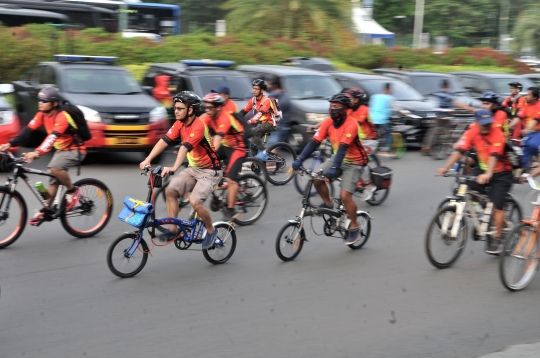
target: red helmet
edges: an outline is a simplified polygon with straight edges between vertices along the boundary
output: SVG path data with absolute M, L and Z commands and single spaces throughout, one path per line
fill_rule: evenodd
M 361 89 L 356 87 L 352 87 L 345 90 L 342 92 L 348 95 L 352 98 L 357 98 L 361 101 L 363 101 L 367 100 L 367 95 L 364 90 Z
M 208 103 L 210 103 L 216 106 L 223 106 L 225 102 L 225 100 L 222 96 L 217 93 L 210 93 L 206 95 L 205 95 L 203 99 L 203 102 Z

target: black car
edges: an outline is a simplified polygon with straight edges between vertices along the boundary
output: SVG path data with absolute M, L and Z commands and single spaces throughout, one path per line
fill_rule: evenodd
M 343 88 L 356 87 L 363 89 L 369 97 L 382 92 L 385 83 L 391 83 L 392 95 L 395 99 L 396 106 L 400 109 L 409 111 L 412 115 L 404 116 L 395 110 L 392 116 L 392 122 L 395 126 L 400 125 L 403 131 L 408 144 L 415 146 L 420 145 L 427 130 L 431 125 L 435 123 L 436 117 L 437 105 L 432 101 L 425 97 L 409 85 L 397 79 L 384 76 L 364 73 L 348 72 L 331 72 L 330 74 L 338 81 Z
M 228 61 L 190 60 L 184 60 L 174 63 L 159 63 L 151 64 L 144 77 L 142 83 L 145 88 L 151 93 L 151 89 L 156 86 L 155 77 L 159 75 L 167 75 L 171 77 L 170 82 L 170 88 L 172 96 L 181 91 L 192 91 L 202 97 L 210 92 L 219 86 L 224 85 L 230 88 L 230 99 L 236 102 L 239 108 L 243 108 L 247 102 L 252 93 L 251 79 L 245 73 L 229 69 L 235 63 Z
M 291 104 L 291 108 L 288 120 L 291 124 L 292 128 L 288 141 L 296 150 L 300 150 L 312 137 L 312 133 L 306 133 L 307 126 L 316 124 L 328 117 L 329 104 L 328 100 L 342 89 L 332 76 L 326 73 L 310 69 L 292 66 L 262 65 L 241 65 L 236 69 L 249 75 L 251 79 L 262 78 L 266 78 L 270 76 L 275 76 L 279 78 L 284 91 L 288 94 Z
M 514 82 L 520 82 L 523 86 L 523 90 L 522 94 L 526 94 L 526 88 L 534 86 L 534 83 L 528 79 L 519 75 L 502 73 L 480 72 L 453 72 L 452 74 L 456 76 L 461 83 L 469 92 L 473 98 L 478 98 L 484 93 L 489 91 L 497 93 L 501 97 L 501 101 L 510 94 L 509 91 L 509 83 Z
M 449 86 L 449 90 L 455 97 L 455 101 L 459 102 L 472 107 L 480 108 L 481 104 L 479 100 L 472 98 L 469 93 L 462 85 L 455 75 L 412 69 L 392 69 L 383 68 L 373 70 L 373 72 L 398 79 L 408 84 L 424 96 L 437 103 L 440 101 L 433 94 L 440 91 L 443 80 L 447 81 Z M 466 117 L 471 117 L 471 113 L 457 107 L 453 112 L 453 116 Z
M 294 57 L 284 60 L 282 60 L 281 63 L 286 66 L 294 66 L 316 70 L 321 71 L 334 71 L 336 70 L 332 63 L 328 60 L 324 58 L 310 57 Z
M 133 76 L 122 67 L 115 65 L 116 58 L 110 57 L 73 55 L 55 55 L 56 61 L 40 63 L 22 79 L 14 82 L 16 107 L 22 126 L 26 126 L 38 111 L 37 95 L 44 85 L 53 85 L 58 86 L 62 99 L 78 107 L 84 114 L 93 138 L 84 144 L 91 150 L 148 151 L 160 140 L 169 128 L 169 123 L 166 109 L 152 97 L 143 91 Z

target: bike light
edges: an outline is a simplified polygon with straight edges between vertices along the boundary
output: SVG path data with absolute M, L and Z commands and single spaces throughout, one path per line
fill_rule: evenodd
M 165 108 L 161 106 L 154 108 L 149 114 L 149 122 L 156 122 L 167 118 L 168 116 L 167 112 Z
M 87 107 L 82 106 L 78 105 L 77 107 L 80 109 L 84 116 L 86 121 L 91 122 L 102 122 L 101 116 L 100 116 L 99 112 L 96 111 Z

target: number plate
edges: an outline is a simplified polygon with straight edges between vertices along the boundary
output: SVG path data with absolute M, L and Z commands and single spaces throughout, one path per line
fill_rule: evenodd
M 137 145 L 141 143 L 139 138 L 127 137 L 117 137 L 116 139 L 116 143 L 119 145 Z
M 458 190 L 458 193 L 457 194 L 462 196 L 465 195 L 465 194 L 467 190 L 467 185 L 465 184 L 461 184 Z

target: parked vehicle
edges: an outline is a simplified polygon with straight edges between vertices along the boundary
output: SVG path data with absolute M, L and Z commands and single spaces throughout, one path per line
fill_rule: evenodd
M 529 80 L 535 84 L 535 86 L 540 87 L 540 73 L 528 73 L 530 74 L 525 74 L 521 76 L 525 78 L 528 80 Z
M 533 82 L 519 75 L 502 73 L 480 72 L 453 72 L 452 74 L 456 76 L 466 90 L 467 88 L 472 98 L 479 98 L 484 93 L 489 91 L 494 92 L 500 95 L 502 100 L 503 99 L 510 94 L 508 84 L 512 82 L 520 82 L 523 86 L 523 90 L 522 94 L 526 94 L 528 87 L 534 86 Z
M 12 92 L 11 85 L 0 85 L 0 144 L 7 143 L 11 139 L 15 137 L 20 131 L 20 125 L 18 116 L 13 108 L 3 95 Z M 15 147 L 10 149 L 11 152 L 14 152 L 18 149 Z
M 163 136 L 169 128 L 167 112 L 156 100 L 143 91 L 132 75 L 120 66 L 114 65 L 116 57 L 108 57 L 73 55 L 54 55 L 56 62 L 40 62 L 25 78 L 14 82 L 16 108 L 23 127 L 37 114 L 37 96 L 43 85 L 56 85 L 59 89 L 62 99 L 79 107 L 87 121 L 93 138 L 84 144 L 91 151 L 113 150 L 118 151 L 142 151 L 149 152 Z

